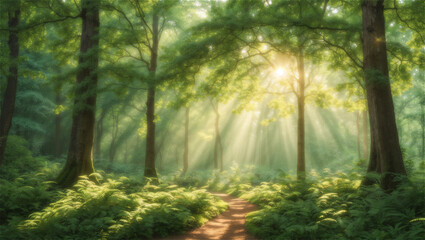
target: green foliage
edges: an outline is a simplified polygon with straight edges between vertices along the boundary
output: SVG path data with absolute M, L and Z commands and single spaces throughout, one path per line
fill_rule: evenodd
M 229 182 L 225 188 L 230 193 L 236 194 L 260 206 L 261 210 L 248 214 L 246 219 L 248 231 L 262 239 L 422 239 L 425 232 L 422 219 L 425 214 L 424 188 L 418 179 L 412 179 L 412 183 L 406 183 L 398 189 L 390 194 L 385 193 L 376 185 L 368 187 L 360 187 L 361 175 L 356 173 L 347 174 L 343 173 L 324 173 L 320 175 L 312 171 L 309 175 L 312 180 L 305 182 L 298 182 L 283 174 L 279 176 L 275 175 L 275 182 L 263 182 L 257 185 L 247 181 L 243 182 L 237 181 L 232 183 L 232 179 L 224 180 Z
M 21 220 L 33 212 L 39 210 L 55 199 L 57 193 L 51 190 L 53 182 L 46 181 L 50 175 L 50 177 L 57 172 L 47 168 L 44 168 L 35 175 L 30 175 L 26 174 L 14 179 L 13 181 L 8 181 L 4 179 L 0 179 L 0 221 L 0 225 L 11 221 L 12 223 Z
M 11 136 L 8 143 L 6 154 L 6 162 L 0 170 L 0 238 L 5 238 L 15 231 L 15 225 L 20 221 L 24 219 L 31 213 L 35 211 L 39 211 L 52 201 L 54 201 L 58 195 L 58 191 L 54 186 L 54 182 L 48 181 L 58 175 L 58 165 L 50 162 L 42 158 L 33 158 L 28 149 L 24 147 L 25 142 L 21 137 Z
M 81 28 L 80 20 L 81 1 L 26 1 L 2 0 L 0 29 L 0 96 L 4 92 L 9 65 L 7 39 L 7 12 L 20 7 L 22 12 L 19 33 L 21 51 L 19 59 L 19 84 L 11 133 L 22 137 L 9 136 L 4 162 L 0 169 L 0 239 L 7 239 L 113 239 L 148 238 L 181 232 L 198 226 L 225 209 L 224 203 L 199 188 L 222 191 L 248 199 L 263 209 L 248 216 L 247 225 L 251 232 L 264 239 L 416 239 L 424 235 L 424 189 L 413 179 L 424 174 L 425 164 L 422 146 L 424 123 L 424 92 L 424 2 L 418 0 L 386 1 L 386 38 L 390 78 L 373 69 L 363 71 L 361 44 L 361 10 L 359 1 L 274 0 L 191 1 L 157 0 L 143 2 L 110 0 L 101 1 L 99 45 L 99 98 L 95 141 L 103 146 L 96 153 L 96 169 L 104 169 L 95 177 L 107 179 L 98 186 L 84 177 L 70 190 L 58 190 L 51 181 L 58 172 L 57 165 L 32 154 L 29 149 L 44 151 L 40 146 L 48 137 L 67 134 L 71 118 L 65 114 L 73 98 L 63 96 L 81 68 L 77 67 Z M 190 107 L 190 170 L 208 169 L 210 165 L 213 133 L 204 131 L 209 127 L 209 99 L 220 104 L 221 121 L 226 169 L 230 160 L 263 165 L 267 168 L 291 166 L 296 142 L 291 135 L 291 121 L 276 121 L 296 112 L 297 70 L 301 51 L 306 73 L 306 103 L 315 103 L 318 107 L 343 106 L 349 111 L 362 111 L 366 109 L 364 75 L 369 83 L 391 84 L 395 100 L 397 120 L 406 169 L 413 183 L 407 184 L 390 194 L 383 193 L 376 185 L 360 189 L 360 174 L 325 173 L 321 175 L 311 172 L 306 183 L 297 182 L 284 171 L 232 168 L 223 172 L 188 173 L 184 176 L 159 176 L 164 184 L 158 186 L 143 182 L 139 165 L 129 165 L 127 160 L 142 161 L 145 140 L 137 136 L 146 134 L 144 102 L 148 85 L 155 81 L 158 92 L 155 117 L 157 140 L 156 157 L 159 171 L 175 171 L 175 166 L 181 167 L 182 116 L 162 106 Z M 353 126 L 352 116 L 323 110 L 316 116 L 310 107 L 306 115 L 306 149 L 307 167 L 339 167 L 355 150 L 354 130 L 348 127 L 339 128 L 342 122 Z M 159 62 L 155 77 L 151 72 L 153 49 L 152 17 L 155 13 L 160 19 Z M 234 108 L 233 113 L 241 113 L 245 110 L 258 110 L 258 115 L 248 116 L 243 123 L 233 123 L 229 108 Z M 119 156 L 113 164 L 102 160 L 101 153 L 116 151 Z M 279 67 L 286 68 L 287 77 L 270 77 L 271 70 Z M 114 116 L 121 121 L 119 134 L 113 134 Z M 246 154 L 240 159 L 231 159 L 240 147 Z M 56 128 L 52 127 L 54 113 L 59 114 Z M 344 97 L 337 96 L 333 91 L 334 86 Z M 364 168 L 367 164 L 362 160 L 357 167 Z M 98 50 L 89 50 L 82 58 Z M 335 75 L 323 70 L 327 66 Z M 113 148 L 104 144 L 114 142 Z M 418 163 L 421 172 L 414 170 Z M 44 146 L 51 149 L 50 141 Z M 77 87 L 84 87 L 85 81 Z M 53 24 L 40 24 L 47 21 Z
M 4 158 L 4 165 L 0 169 L 0 175 L 2 179 L 12 180 L 17 177 L 27 172 L 40 169 L 43 165 L 43 159 L 37 158 L 32 157 L 32 153 L 28 148 L 28 142 L 24 138 L 17 136 L 10 136 L 9 135 Z
M 366 69 L 364 72 L 367 85 L 371 84 L 375 84 L 379 86 L 388 85 L 389 83 L 389 79 L 380 71 L 376 69 Z
M 135 184 L 135 180 L 124 177 L 115 179 L 109 178 L 103 183 L 98 185 L 90 181 L 88 177 L 82 177 L 72 188 L 65 191 L 58 191 L 57 200 L 41 210 L 35 206 L 26 206 L 22 203 L 31 204 L 31 199 L 25 198 L 16 203 L 17 208 L 9 209 L 12 213 L 23 206 L 31 213 L 31 209 L 40 210 L 32 213 L 25 221 L 13 221 L 6 229 L 2 239 L 102 239 L 127 239 L 138 238 L 147 239 L 156 236 L 166 236 L 171 233 L 179 233 L 199 226 L 226 209 L 228 205 L 207 192 L 190 188 L 184 189 L 174 185 L 163 184 L 158 186 L 148 184 L 143 186 Z M 18 185 L 20 180 L 18 179 L 14 182 L 8 182 L 5 191 L 13 191 L 24 194 L 23 196 L 33 197 L 37 190 L 41 191 L 41 186 L 32 191 L 32 187 Z M 47 199 L 51 199 L 52 192 L 42 191 L 39 198 L 47 197 Z M 96 178 L 101 179 L 101 175 L 96 172 Z M 126 188 L 136 185 L 131 191 Z M 0 206 L 9 206 L 5 204 Z
M 187 175 L 175 177 L 173 180 L 173 183 L 183 187 L 187 187 L 191 186 L 200 187 L 206 185 L 206 184 L 208 180 L 208 176 L 205 176 L 203 177 L 198 174 L 185 174 Z
M 192 228 L 198 227 L 225 209 L 227 205 L 223 202 L 215 203 L 216 199 L 203 190 L 198 190 L 192 191 L 174 186 L 161 187 L 148 185 L 144 187 L 149 191 L 143 191 L 130 197 L 135 197 L 140 205 L 132 211 L 130 211 L 114 225 L 110 227 L 111 233 L 111 238 L 126 239 L 138 236 L 145 238 L 149 238 L 153 236 L 166 236 L 170 233 L 181 233 Z

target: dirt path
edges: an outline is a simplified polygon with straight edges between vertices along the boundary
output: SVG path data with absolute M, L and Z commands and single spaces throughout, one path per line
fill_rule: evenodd
M 228 240 L 253 240 L 257 239 L 247 234 L 245 227 L 245 217 L 247 213 L 257 210 L 256 206 L 242 199 L 232 197 L 226 194 L 220 193 L 212 193 L 217 196 L 218 196 L 228 203 L 229 207 L 224 213 L 211 220 L 201 227 L 183 235 L 170 236 L 162 240 L 207 240 L 211 239 Z

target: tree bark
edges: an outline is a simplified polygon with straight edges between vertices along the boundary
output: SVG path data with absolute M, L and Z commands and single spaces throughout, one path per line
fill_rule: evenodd
M 1 166 L 6 148 L 7 140 L 10 128 L 11 128 L 14 109 L 16 99 L 18 80 L 18 64 L 19 50 L 18 27 L 20 19 L 20 9 L 19 7 L 15 10 L 8 11 L 8 20 L 9 36 L 8 40 L 9 54 L 9 73 L 7 77 L 7 86 L 5 92 L 2 106 L 1 110 L 0 121 L 0 166 Z M 17 4 L 19 6 L 19 0 Z
M 362 113 L 362 117 L 363 123 L 362 122 L 363 140 L 363 159 L 367 159 L 369 154 L 368 151 L 368 143 L 369 145 L 368 136 L 368 116 L 367 111 L 363 111 Z
M 304 118 L 305 112 L 305 76 L 304 63 L 303 46 L 299 46 L 299 52 L 297 58 L 298 71 L 299 77 L 298 83 L 299 87 L 298 92 L 298 111 L 297 134 L 297 180 L 305 180 L 305 116 Z
M 218 108 L 218 102 L 215 106 L 212 102 L 212 105 L 216 115 L 215 124 L 215 133 L 216 139 L 215 137 L 214 156 L 214 169 L 220 169 L 221 173 L 223 170 L 223 149 L 221 141 L 221 137 L 219 128 L 219 124 L 220 116 Z
M 158 30 L 159 20 L 157 13 L 153 13 L 152 34 L 152 46 L 149 71 L 151 77 L 148 84 L 148 93 L 146 105 L 147 107 L 146 115 L 147 119 L 147 126 L 146 147 L 145 168 L 144 173 L 144 177 L 152 178 L 157 180 L 157 174 L 155 164 L 155 93 L 156 89 L 155 82 L 155 76 L 157 65 L 158 50 L 159 38 L 159 34 Z
M 381 185 L 383 189 L 391 191 L 400 183 L 395 179 L 396 174 L 406 175 L 401 151 L 398 136 L 390 84 L 386 50 L 385 30 L 384 7 L 383 0 L 364 0 L 362 5 L 363 27 L 363 63 L 365 75 L 370 124 L 372 145 L 368 172 L 376 172 L 382 175 Z
M 67 160 L 65 166 L 59 175 L 57 179 L 58 184 L 63 187 L 67 187 L 71 186 L 77 181 L 79 176 L 84 175 L 88 175 L 94 172 L 92 153 L 94 133 L 97 83 L 98 52 L 99 36 L 99 8 L 100 0 L 83 0 L 81 13 L 82 23 L 82 29 L 79 62 L 76 85 L 71 134 Z
M 186 174 L 186 173 L 188 169 L 188 163 L 189 145 L 189 133 L 190 107 L 187 107 L 185 113 L 185 135 L 184 144 L 183 163 L 183 175 Z

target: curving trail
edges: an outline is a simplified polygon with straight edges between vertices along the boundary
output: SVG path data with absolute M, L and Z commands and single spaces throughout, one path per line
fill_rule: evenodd
M 254 240 L 257 239 L 247 233 L 245 227 L 245 217 L 247 213 L 257 210 L 256 206 L 242 199 L 232 197 L 229 195 L 221 193 L 212 193 L 221 198 L 228 203 L 229 207 L 224 213 L 211 220 L 201 227 L 183 235 L 170 236 L 161 240 L 215 240 L 213 239 L 222 240 Z

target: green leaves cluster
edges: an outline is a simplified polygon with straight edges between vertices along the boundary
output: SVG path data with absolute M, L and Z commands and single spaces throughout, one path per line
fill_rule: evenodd
M 356 173 L 339 173 L 318 175 L 314 172 L 310 172 L 316 180 L 305 183 L 296 182 L 287 177 L 279 178 L 279 182 L 264 182 L 254 187 L 249 183 L 240 184 L 230 187 L 228 191 L 234 191 L 235 187 L 242 191 L 236 192 L 239 196 L 259 205 L 262 209 L 247 215 L 247 227 L 250 232 L 262 239 L 422 239 L 425 233 L 424 223 L 421 219 L 425 214 L 424 188 L 420 186 L 420 182 L 414 183 L 407 183 L 391 194 L 384 193 L 378 186 L 372 186 L 360 189 L 361 175 Z
M 366 187 L 361 187 L 362 175 L 356 169 L 345 172 L 332 172 L 326 169 L 320 174 L 313 170 L 308 173 L 310 180 L 306 182 L 299 182 L 291 176 L 282 171 L 263 171 L 251 168 L 241 169 L 234 167 L 231 171 L 209 175 L 209 179 L 206 183 L 209 188 L 216 191 L 225 191 L 230 194 L 243 198 L 259 206 L 260 210 L 248 214 L 246 218 L 247 230 L 260 239 L 422 239 L 425 232 L 424 228 L 425 204 L 423 182 L 423 170 L 416 169 L 411 175 L 410 182 L 406 182 L 398 189 L 390 194 L 386 193 L 377 185 Z M 193 185 L 203 181 L 202 175 L 190 176 Z
M 179 233 L 199 226 L 226 209 L 228 205 L 203 190 L 178 188 L 178 186 L 165 184 L 158 186 L 148 184 L 141 186 L 129 178 L 123 177 L 115 179 L 107 179 L 103 184 L 98 185 L 90 181 L 88 177 L 82 177 L 80 181 L 70 189 L 60 193 L 57 201 L 53 202 L 43 209 L 30 215 L 26 220 L 10 228 L 16 227 L 13 235 L 5 235 L 3 239 L 29 238 L 36 239 L 105 239 L 128 239 L 137 238 L 148 239 L 154 236 L 166 236 L 171 233 Z M 32 202 L 27 199 L 27 203 Z M 96 174 L 98 178 L 102 177 Z

